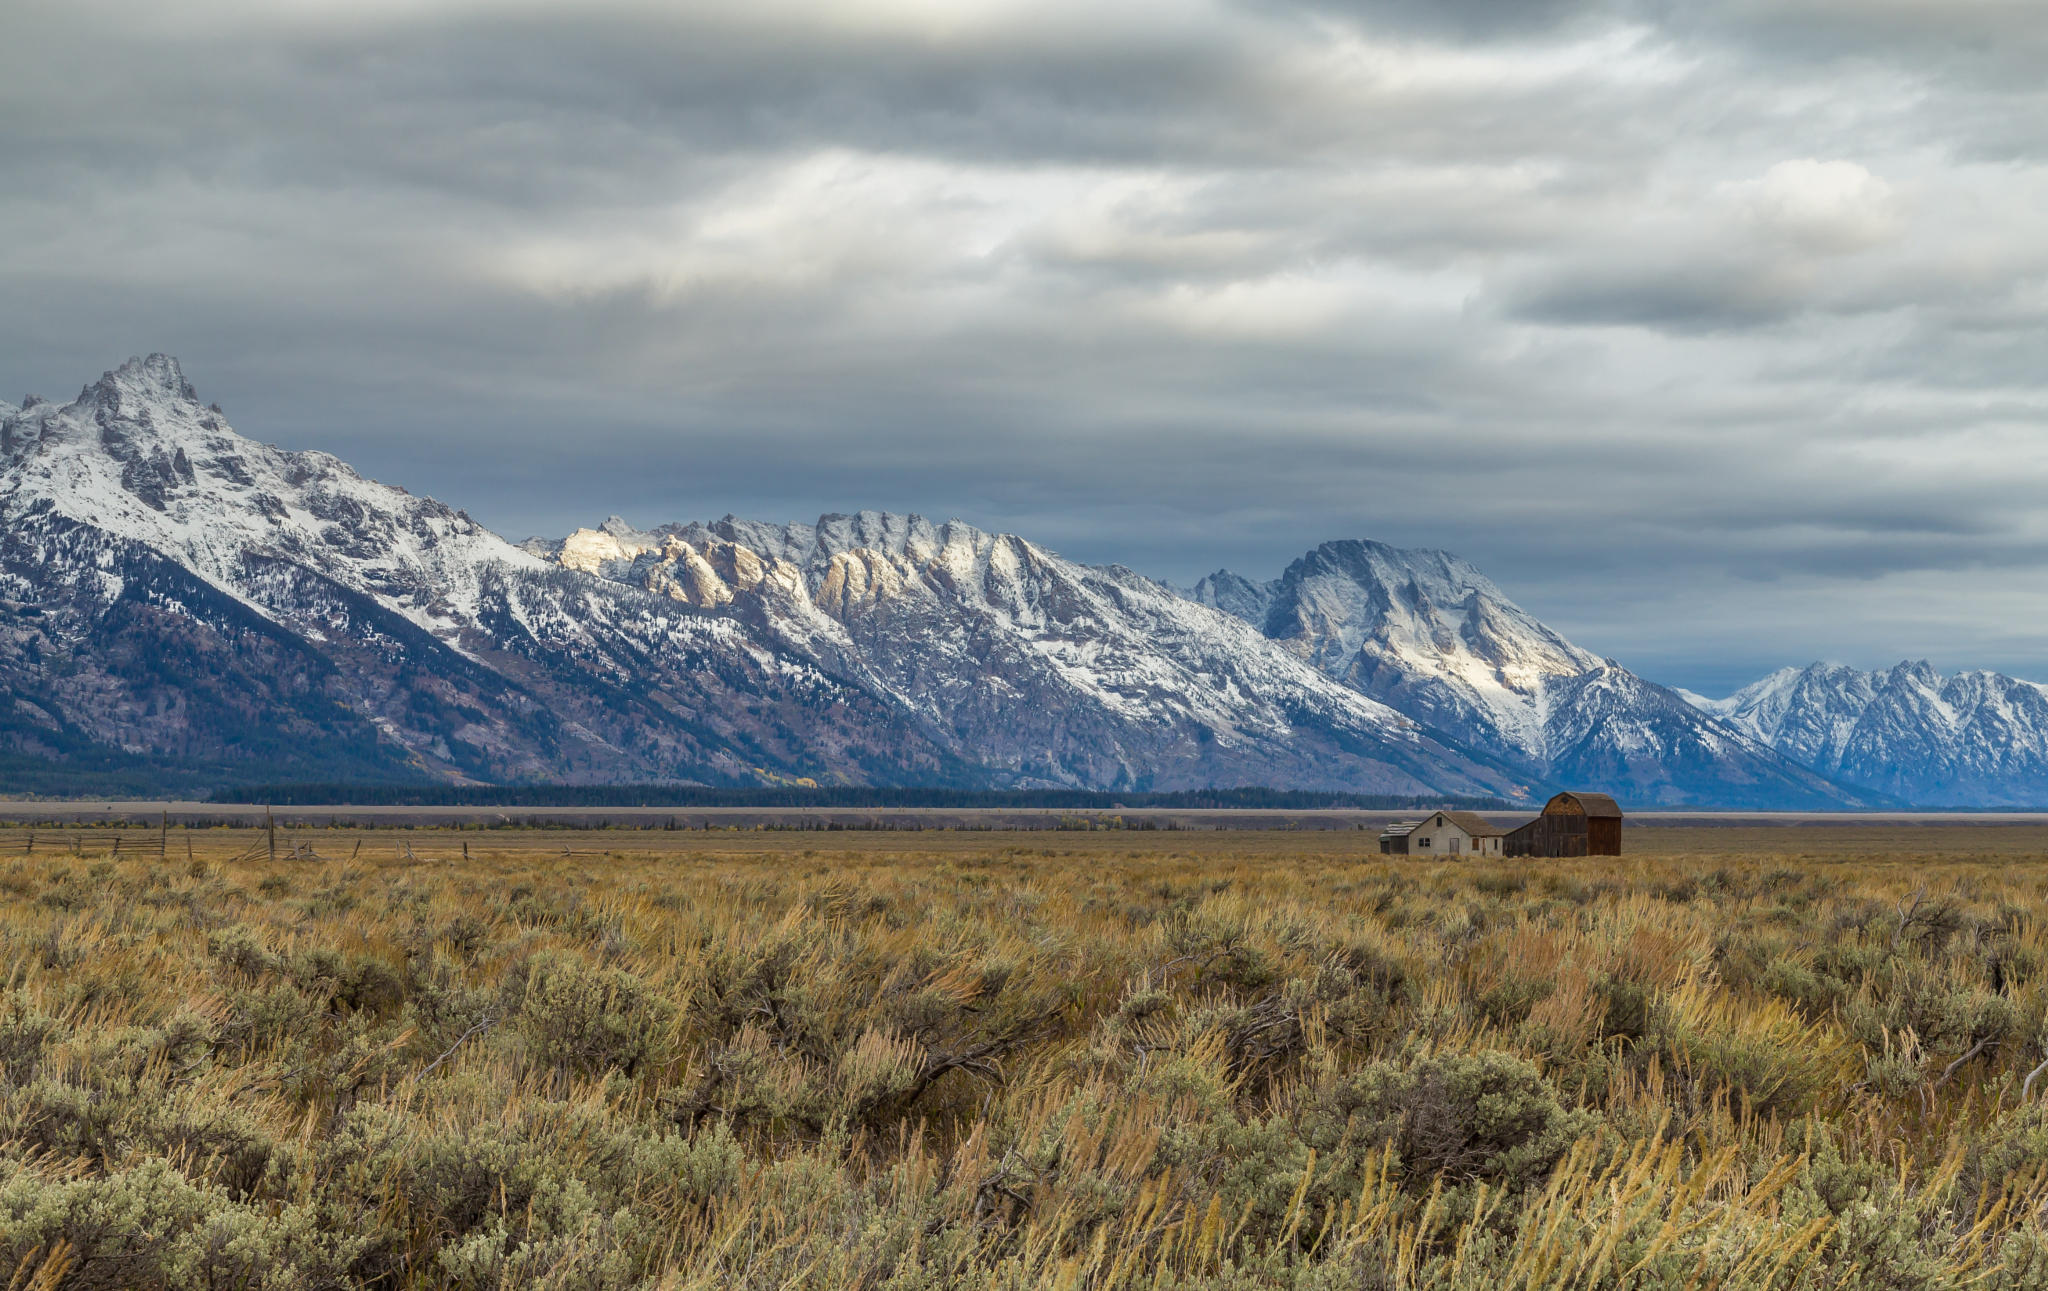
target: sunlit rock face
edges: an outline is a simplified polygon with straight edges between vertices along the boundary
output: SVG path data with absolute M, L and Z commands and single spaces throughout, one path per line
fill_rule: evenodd
M 643 534 L 614 524 L 577 533 L 555 548 L 557 561 L 741 620 L 783 649 L 838 675 L 856 676 L 894 699 L 938 744 L 1015 783 L 1149 787 L 1267 784 L 1374 791 L 1518 794 L 1527 786 L 1493 757 L 1445 747 L 1414 721 L 1315 671 L 1249 626 L 1125 569 L 1078 566 L 1015 536 L 986 533 L 966 524 L 866 511 L 806 525 L 767 525 L 742 520 L 666 525 Z

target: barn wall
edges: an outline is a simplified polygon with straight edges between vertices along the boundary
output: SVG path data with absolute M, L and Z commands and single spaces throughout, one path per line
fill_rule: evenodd
M 1613 818 L 1596 818 L 1588 821 L 1588 855 L 1621 856 L 1621 820 Z
M 1585 817 L 1546 813 L 1507 835 L 1505 851 L 1509 855 L 1539 857 L 1581 857 L 1589 854 Z

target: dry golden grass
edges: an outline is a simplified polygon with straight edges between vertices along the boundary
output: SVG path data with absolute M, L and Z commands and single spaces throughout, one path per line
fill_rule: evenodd
M 1436 863 L 1378 857 L 1371 833 L 586 833 L 281 830 L 274 863 L 259 831 L 46 830 L 0 834 L 0 1261 L 18 1287 L 1727 1287 L 2048 1287 L 2048 1083 L 2045 979 L 2048 829 L 1632 829 L 1622 860 Z

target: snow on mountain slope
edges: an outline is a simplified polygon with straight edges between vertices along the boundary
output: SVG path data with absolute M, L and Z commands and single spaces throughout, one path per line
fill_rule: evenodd
M 905 726 L 892 700 L 771 648 L 739 621 L 694 612 L 665 598 L 567 571 L 502 539 L 443 504 L 366 480 L 328 454 L 284 452 L 237 436 L 216 409 L 201 406 L 175 361 L 160 355 L 123 364 L 62 406 L 33 401 L 0 421 L 0 750 L 51 758 L 98 744 L 161 768 L 211 767 L 220 776 L 313 775 L 760 782 L 780 776 L 954 783 L 974 773 Z
M 1926 806 L 2039 806 L 2048 803 L 2048 687 L 1983 670 L 1944 677 L 1925 661 L 1909 661 L 1879 672 L 1826 663 L 1780 670 L 1722 700 L 1698 700 L 1702 707 L 1798 761 L 1830 776 Z
M 1374 541 L 1349 540 L 1324 544 L 1295 561 L 1279 579 L 1260 585 L 1224 570 L 1203 580 L 1189 595 L 1234 612 L 1325 674 L 1384 702 L 1467 747 L 1500 749 L 1537 779 L 1618 794 L 1627 802 L 1824 806 L 1851 805 L 1857 797 L 1688 705 L 1683 698 L 1575 645 L 1516 605 L 1470 563 L 1443 551 L 1398 549 Z
M 572 535 L 552 551 L 557 561 L 754 623 L 790 650 L 868 680 L 895 698 L 947 747 L 1032 782 L 1159 788 L 1261 783 L 1392 792 L 1516 793 L 1525 786 L 1488 758 L 1445 748 L 1410 719 L 1319 675 L 1242 623 L 1123 568 L 1081 567 L 1014 536 L 985 533 L 958 521 L 935 524 L 920 517 L 867 512 L 823 517 L 815 524 L 770 525 L 730 518 L 639 533 L 618 522 Z
M 1548 758 L 1546 682 L 1595 670 L 1603 663 L 1520 609 L 1473 566 L 1443 551 L 1397 549 L 1369 541 L 1327 542 L 1295 562 L 1277 582 L 1263 627 L 1267 634 L 1289 644 L 1322 671 L 1368 693 L 1413 696 L 1418 718 L 1454 730 L 1469 728 L 1541 762 Z
M 1279 585 L 1277 580 L 1261 583 L 1247 579 L 1228 570 L 1220 570 L 1196 582 L 1194 587 L 1181 591 L 1185 598 L 1216 609 L 1255 626 L 1263 626 Z
M 325 453 L 283 451 L 242 438 L 198 398 L 174 360 L 160 355 L 123 364 L 63 406 L 33 401 L 0 417 L 0 758 L 63 759 L 116 750 L 142 774 L 763 782 L 796 777 L 848 782 L 1190 787 L 1247 783 L 1423 793 L 1512 791 L 1514 779 L 1482 758 L 1443 748 L 1410 721 L 1323 679 L 1246 629 L 1126 571 L 1082 571 L 1017 540 L 874 514 L 778 528 L 737 522 L 645 535 L 617 521 L 559 543 L 509 544 L 454 509 L 366 479 Z
M 447 506 L 363 478 L 341 461 L 319 452 L 286 452 L 233 433 L 218 410 L 202 407 L 175 360 L 159 353 L 109 372 L 68 405 L 42 403 L 8 417 L 0 427 L 0 509 L 22 524 L 37 516 L 57 516 L 147 545 L 233 595 L 251 553 L 272 555 L 303 564 L 451 641 L 476 614 L 480 572 L 487 567 L 539 570 L 544 564 Z
M 1324 544 L 1266 584 L 1219 572 L 1183 595 L 1121 567 L 1080 567 L 1016 537 L 871 511 L 791 526 L 728 520 L 639 531 L 617 518 L 558 542 L 511 544 L 444 504 L 368 480 L 326 453 L 285 451 L 244 439 L 196 395 L 174 360 L 157 354 L 107 373 L 68 404 L 0 405 L 0 765 L 91 763 L 159 777 L 313 776 L 993 784 L 1176 788 L 1234 784 L 1514 796 L 1565 782 L 1637 801 L 1824 807 L 1870 801 L 1827 780 L 1831 775 L 1925 801 L 2044 801 L 2048 770 L 2048 691 L 1990 673 L 1942 679 L 1920 664 L 1880 674 L 1781 674 L 1726 701 L 1693 704 L 1577 647 L 1520 609 L 1457 557 L 1359 542 Z

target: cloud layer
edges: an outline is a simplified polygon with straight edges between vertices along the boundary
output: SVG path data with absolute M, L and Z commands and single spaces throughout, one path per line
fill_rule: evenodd
M 27 0 L 10 19 L 10 76 L 0 80 L 0 387 L 54 394 L 137 351 L 172 350 L 246 434 L 339 452 L 375 474 L 444 496 L 516 537 L 622 514 L 642 524 L 735 511 L 773 519 L 881 505 L 1018 530 L 1070 554 L 1185 580 L 1221 564 L 1264 575 L 1313 542 L 1346 535 L 1458 549 L 1575 637 L 1666 679 L 1714 691 L 1765 667 L 1823 655 L 1871 665 L 1912 653 L 2048 679 L 2048 365 L 2048 37 L 2031 0 L 1746 0 L 1706 5 L 1565 0 L 1134 0 L 1122 5 L 911 0 L 733 5 L 201 0 L 178 6 Z

